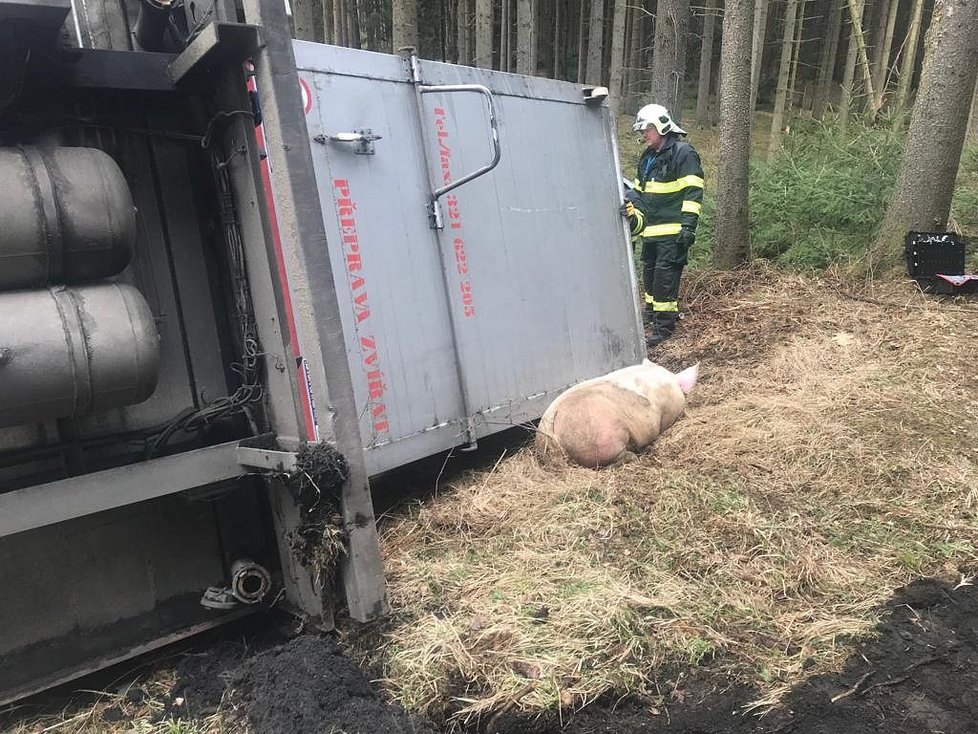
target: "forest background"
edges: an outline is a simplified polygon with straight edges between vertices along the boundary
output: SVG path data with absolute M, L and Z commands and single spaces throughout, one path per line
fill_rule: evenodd
M 948 224 L 967 235 L 978 231 L 978 154 L 968 148 L 978 137 L 978 105 L 974 73 L 978 56 L 978 16 L 972 3 L 919 0 L 702 0 L 696 5 L 687 0 L 291 0 L 294 37 L 384 52 L 414 45 L 421 57 L 609 87 L 612 112 L 619 122 L 623 170 L 628 176 L 642 147 L 629 135 L 631 114 L 652 100 L 666 105 L 689 131 L 704 159 L 707 176 L 706 208 L 692 262 L 730 266 L 758 256 L 807 269 L 843 262 L 872 270 L 879 262 L 898 263 L 902 231 L 944 229 Z M 929 83 L 923 69 L 929 56 L 937 89 L 920 114 L 918 152 L 908 143 L 914 102 Z M 902 194 L 893 193 L 907 150 L 924 176 L 905 173 Z M 722 247 L 715 248 L 717 193 L 731 201 L 720 225 Z M 933 21 L 946 15 L 957 18 L 958 33 L 949 33 Z M 892 197 L 899 222 L 885 215 Z M 911 214 L 906 200 L 913 199 L 920 211 Z M 921 201 L 921 189 L 931 190 L 930 202 Z M 951 136 L 946 140 L 933 132 L 939 128 Z M 721 114 L 726 86 L 727 114 Z

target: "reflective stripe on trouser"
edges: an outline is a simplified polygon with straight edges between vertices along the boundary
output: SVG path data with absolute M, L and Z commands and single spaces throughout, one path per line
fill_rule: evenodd
M 681 274 L 686 261 L 686 253 L 675 240 L 663 242 L 652 242 L 646 241 L 643 245 L 643 276 L 646 307 L 652 311 L 654 323 L 668 331 L 674 328 L 678 315 L 678 296 Z

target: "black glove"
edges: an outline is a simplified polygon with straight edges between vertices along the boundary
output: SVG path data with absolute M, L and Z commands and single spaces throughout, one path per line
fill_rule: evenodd
M 691 228 L 683 226 L 677 236 L 677 244 L 683 249 L 688 250 L 695 243 L 695 231 Z

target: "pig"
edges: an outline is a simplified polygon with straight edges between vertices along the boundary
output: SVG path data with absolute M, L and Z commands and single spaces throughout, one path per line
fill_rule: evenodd
M 641 364 L 620 369 L 599 377 L 583 381 L 560 394 L 546 410 L 538 426 L 535 441 L 536 450 L 545 457 L 563 454 L 573 462 L 587 468 L 597 468 L 633 460 L 683 413 L 686 403 L 686 396 L 695 385 L 698 375 L 698 364 L 676 374 L 645 359 Z

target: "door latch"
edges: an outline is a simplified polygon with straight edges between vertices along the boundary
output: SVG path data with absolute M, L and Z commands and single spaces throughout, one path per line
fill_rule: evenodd
M 360 155 L 375 155 L 374 142 L 383 138 L 382 136 L 374 134 L 370 128 L 350 132 L 341 132 L 328 135 L 324 134 L 318 134 L 312 139 L 319 144 L 326 144 L 327 142 L 340 143 L 350 143 L 355 144 L 354 153 Z

